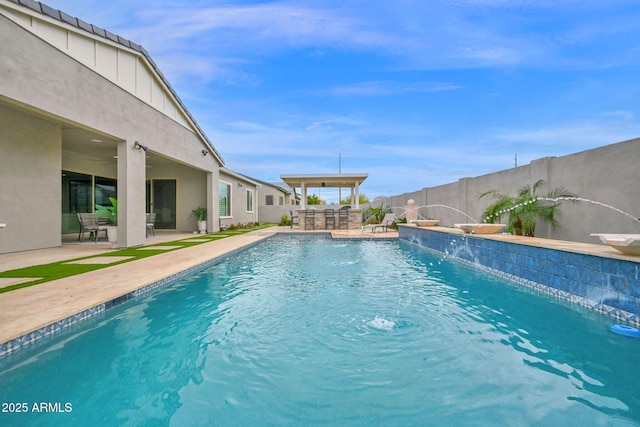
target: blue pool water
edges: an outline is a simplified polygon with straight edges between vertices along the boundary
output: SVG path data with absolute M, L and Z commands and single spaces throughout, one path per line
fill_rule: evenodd
M 79 327 L 0 359 L 0 401 L 6 411 L 0 412 L 0 425 L 152 426 L 371 425 L 471 425 L 475 426 L 640 425 L 640 339 L 625 338 L 608 330 L 612 319 L 560 302 L 432 254 L 410 244 L 394 241 L 340 241 L 278 236 L 170 285 L 166 290 L 128 302 Z M 14 413 L 25 402 L 28 413 Z

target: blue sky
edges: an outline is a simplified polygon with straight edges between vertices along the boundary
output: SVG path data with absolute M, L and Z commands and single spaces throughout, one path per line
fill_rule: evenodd
M 48 4 L 144 46 L 222 155 L 228 168 L 265 181 L 278 181 L 281 174 L 337 173 L 340 159 L 343 173 L 369 173 L 361 189 L 370 198 L 418 190 L 513 167 L 516 152 L 519 166 L 541 157 L 566 155 L 640 136 L 640 2 L 633 0 L 399 0 L 284 1 L 110 0 L 49 0 Z M 320 196 L 330 202 L 338 198 L 327 190 Z

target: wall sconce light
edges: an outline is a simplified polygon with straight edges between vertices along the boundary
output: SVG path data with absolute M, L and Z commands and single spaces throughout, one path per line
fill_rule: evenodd
M 202 150 L 202 152 L 201 152 L 203 156 L 207 156 L 208 155 L 208 151 L 206 150 Z
M 326 186 L 325 182 L 322 182 L 321 185 L 322 188 L 325 188 Z
M 239 181 L 237 184 L 238 187 L 242 187 L 243 186 Z
M 148 147 L 141 144 L 137 141 L 135 141 L 134 145 L 134 149 L 139 150 L 141 149 L 145 151 L 146 152 L 148 148 Z

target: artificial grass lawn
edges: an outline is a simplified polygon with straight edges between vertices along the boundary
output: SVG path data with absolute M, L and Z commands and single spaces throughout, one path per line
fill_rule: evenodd
M 135 248 L 129 248 L 103 254 L 73 259 L 52 263 L 0 272 L 0 278 L 26 278 L 33 277 L 34 280 L 0 288 L 0 293 L 31 286 L 58 279 L 88 272 L 148 257 L 225 238 L 273 226 L 273 224 L 264 224 L 245 229 L 227 230 L 212 234 L 194 236 L 175 241 L 166 242 Z M 72 262 L 91 258 L 106 257 L 113 257 L 126 256 L 132 258 L 105 264 L 69 264 Z M 172 249 L 164 249 L 152 250 L 154 246 L 166 247 L 176 246 Z

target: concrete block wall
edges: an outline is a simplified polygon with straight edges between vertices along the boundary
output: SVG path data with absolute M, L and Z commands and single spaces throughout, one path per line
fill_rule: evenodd
M 640 168 L 640 138 L 560 157 L 549 157 L 535 160 L 527 165 L 473 178 L 465 178 L 453 183 L 400 194 L 384 198 L 377 198 L 375 206 L 383 204 L 394 209 L 398 214 L 409 199 L 414 199 L 417 207 L 435 205 L 446 205 L 464 212 L 481 223 L 483 212 L 492 201 L 488 198 L 478 199 L 478 194 L 494 189 L 506 194 L 515 196 L 520 187 L 532 184 L 542 178 L 548 183 L 537 195 L 542 196 L 555 187 L 563 187 L 580 197 L 609 205 L 640 218 Z M 540 237 L 589 243 L 599 243 L 598 239 L 589 235 L 593 233 L 617 233 L 640 234 L 640 222 L 611 209 L 592 203 L 562 201 L 561 206 L 560 229 L 552 230 L 549 224 L 539 222 L 536 227 L 536 236 Z M 421 216 L 440 220 L 440 225 L 450 226 L 456 223 L 473 221 L 454 210 L 436 206 L 419 210 Z

